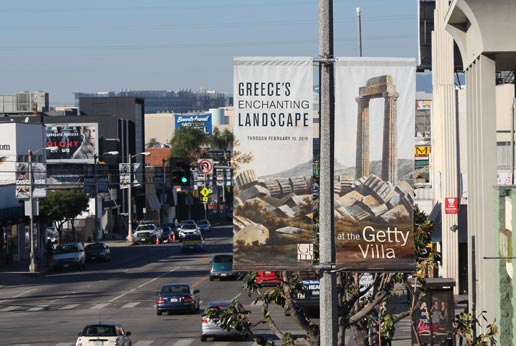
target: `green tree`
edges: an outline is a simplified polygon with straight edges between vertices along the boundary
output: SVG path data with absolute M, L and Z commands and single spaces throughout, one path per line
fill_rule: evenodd
M 171 148 L 171 157 L 188 157 L 191 164 L 194 163 L 199 159 L 203 157 L 205 152 L 206 146 L 209 142 L 209 135 L 196 126 L 192 126 L 190 127 L 181 127 L 177 128 L 170 142 Z
M 69 221 L 71 225 L 74 239 L 74 241 L 76 237 L 74 223 L 76 217 L 81 213 L 88 210 L 88 204 L 89 198 L 87 194 L 82 191 L 70 189 L 62 190 L 48 191 L 46 198 L 40 199 L 39 206 L 41 215 L 56 222 L 57 228 L 59 235 L 59 240 L 61 241 L 63 225 Z

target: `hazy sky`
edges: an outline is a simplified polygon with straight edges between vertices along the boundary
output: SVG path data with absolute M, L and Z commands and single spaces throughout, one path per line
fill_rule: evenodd
M 258 1 L 238 0 L 91 0 L 87 1 L 65 0 L 0 1 L 0 95 L 13 95 L 21 91 L 45 91 L 49 93 L 51 105 L 73 104 L 73 92 L 90 92 L 127 89 L 146 90 L 212 89 L 232 93 L 232 59 L 236 56 L 318 56 L 318 0 L 262 0 Z M 363 56 L 378 57 L 417 57 L 417 0 L 334 0 L 334 44 L 336 56 L 358 56 L 358 36 L 356 8 L 361 7 Z

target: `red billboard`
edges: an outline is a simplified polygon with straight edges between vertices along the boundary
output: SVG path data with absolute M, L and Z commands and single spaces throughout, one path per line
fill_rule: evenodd
M 98 139 L 97 135 L 98 123 L 75 123 L 73 124 L 46 124 L 46 146 L 53 148 L 47 151 L 47 162 L 62 162 L 93 163 L 95 155 L 98 155 Z

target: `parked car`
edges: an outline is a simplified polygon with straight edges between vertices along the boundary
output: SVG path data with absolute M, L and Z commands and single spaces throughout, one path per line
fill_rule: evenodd
M 139 225 L 138 225 L 133 235 L 133 241 L 138 244 L 139 243 L 156 243 L 156 240 L 161 241 L 161 236 L 162 230 L 156 224 L 152 223 L 144 223 Z
M 243 340 L 247 337 L 247 333 L 245 331 L 241 331 L 234 329 L 226 330 L 221 327 L 219 315 L 229 310 L 227 309 L 232 303 L 232 301 L 212 301 L 207 303 L 207 307 L 201 318 L 201 341 L 205 342 L 210 337 L 214 337 L 237 338 Z M 245 312 L 243 307 L 238 301 L 235 305 L 237 312 Z M 210 318 L 208 316 L 211 309 L 216 315 Z
M 261 285 L 264 286 L 273 286 L 277 285 L 281 283 L 281 277 L 279 272 L 271 271 L 258 271 L 255 280 L 256 283 Z
M 162 241 L 164 242 L 168 242 L 179 239 L 178 238 L 178 234 L 176 232 L 177 228 L 175 229 L 174 229 L 170 226 L 166 225 L 162 225 L 160 228 L 162 229 Z
M 239 279 L 240 273 L 236 271 L 233 271 L 233 254 L 229 253 L 219 254 L 214 255 L 210 263 L 210 269 L 209 280 L 212 281 L 216 278 L 221 279 L 227 278 L 230 279 Z
M 200 251 L 204 250 L 204 239 L 201 234 L 188 234 L 186 235 L 185 235 L 182 241 L 181 247 L 181 251 L 183 252 L 190 251 Z
M 85 267 L 86 259 L 85 251 L 83 243 L 79 242 L 68 242 L 66 243 L 62 243 L 58 245 L 54 248 L 52 257 L 50 263 L 51 267 L 55 269 L 66 269 L 74 267 L 78 269 L 82 269 Z
M 194 289 L 187 283 L 175 283 L 173 284 L 167 284 L 162 287 L 160 291 L 157 292 L 156 297 L 156 309 L 157 315 L 162 315 L 163 311 L 169 313 L 179 311 L 185 311 L 194 313 L 199 311 L 200 304 L 199 289 Z
M 124 329 L 119 323 L 109 322 L 100 322 L 94 323 L 87 324 L 79 334 L 76 342 L 76 346 L 95 346 L 99 345 L 106 346 L 132 346 L 132 342 L 130 338 L 131 332 Z
M 197 225 L 193 224 L 185 224 L 180 228 L 179 233 L 180 240 L 181 240 L 188 234 L 201 234 L 201 232 Z
M 89 262 L 98 261 L 107 262 L 111 261 L 111 252 L 109 247 L 106 243 L 100 242 L 95 242 L 97 243 L 92 243 L 85 246 L 86 261 L 91 261 Z
M 204 219 L 200 220 L 197 220 L 196 223 L 199 228 L 201 231 L 202 232 L 207 232 L 211 231 L 211 224 L 208 219 Z

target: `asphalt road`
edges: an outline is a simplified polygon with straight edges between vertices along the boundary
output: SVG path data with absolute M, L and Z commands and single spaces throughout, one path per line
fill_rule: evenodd
M 120 322 L 130 333 L 134 346 L 184 346 L 200 344 L 200 314 L 165 315 L 157 316 L 154 301 L 155 292 L 165 283 L 187 282 L 200 290 L 201 312 L 208 301 L 238 298 L 258 318 L 261 308 L 251 302 L 255 299 L 242 292 L 242 281 L 208 281 L 209 261 L 214 253 L 231 252 L 231 227 L 215 227 L 206 237 L 205 251 L 198 253 L 181 253 L 179 243 L 112 247 L 112 261 L 108 263 L 91 263 L 82 271 L 51 272 L 44 276 L 25 278 L 17 284 L 0 286 L 0 344 L 7 346 L 30 346 L 34 345 L 53 346 L 65 346 L 74 345 L 78 333 L 87 322 L 106 321 Z M 209 340 L 204 345 L 253 345 L 251 338 L 245 341 Z M 281 328 L 299 329 L 276 308 L 274 312 Z M 275 339 L 266 325 L 255 330 L 258 334 Z

